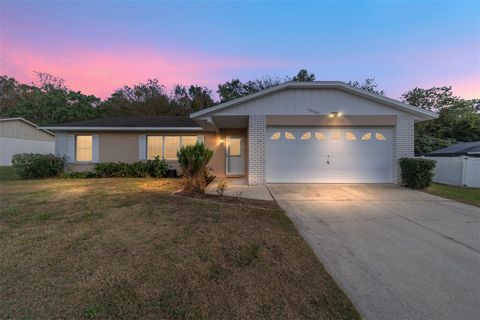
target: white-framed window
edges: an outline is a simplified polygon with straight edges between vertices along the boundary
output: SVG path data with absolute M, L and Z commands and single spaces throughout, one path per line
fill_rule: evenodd
M 357 140 L 357 139 L 354 133 L 350 132 L 346 132 L 345 137 L 346 140 L 352 141 Z
M 326 138 L 324 134 L 322 132 L 318 131 L 316 132 L 315 133 L 315 138 L 318 140 L 325 140 Z
M 177 160 L 177 153 L 181 146 L 192 145 L 198 142 L 198 136 L 157 136 L 153 135 L 151 136 L 147 136 L 147 159 L 151 159 L 157 156 L 166 160 Z
M 91 135 L 77 135 L 76 138 L 76 148 L 75 146 L 76 161 L 81 162 L 91 162 L 93 159 L 93 136 Z
M 227 148 L 228 156 L 241 156 L 241 139 L 228 139 L 227 142 Z
M 147 139 L 147 159 L 152 159 L 158 156 L 163 159 L 163 136 L 148 136 Z
M 295 140 L 296 138 L 293 133 L 289 132 L 290 131 L 285 131 L 284 135 L 285 137 L 285 139 L 290 140 Z
M 361 138 L 361 140 L 367 141 L 371 139 L 372 135 L 371 132 L 367 132 L 369 133 L 365 133 Z
M 312 136 L 311 132 L 307 132 L 303 133 L 303 134 L 300 139 L 303 140 L 310 140 Z
M 279 140 L 281 137 L 281 132 L 276 132 L 272 134 L 270 138 L 272 140 Z

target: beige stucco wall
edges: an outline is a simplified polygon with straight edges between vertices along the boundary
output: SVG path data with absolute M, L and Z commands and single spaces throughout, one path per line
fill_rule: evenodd
M 30 140 L 47 141 L 53 142 L 55 139 L 53 135 L 46 132 L 38 129 L 20 120 L 11 120 L 7 121 L 0 121 L 0 137 L 20 139 Z
M 245 149 L 244 153 L 245 161 L 245 168 L 247 168 L 248 143 L 246 135 L 246 129 L 228 129 L 219 133 L 207 132 L 191 132 L 187 133 L 173 132 L 166 133 L 154 132 L 83 132 L 79 133 L 75 132 L 69 132 L 66 134 L 99 135 L 99 162 L 116 162 L 120 161 L 129 163 L 139 161 L 139 135 L 173 135 L 203 135 L 205 144 L 214 151 L 213 157 L 209 164 L 212 174 L 219 177 L 225 176 L 225 167 L 226 163 L 225 154 L 225 145 L 220 140 L 229 135 L 241 136 L 245 138 L 244 145 Z M 91 168 L 94 164 L 76 163 L 70 163 L 69 169 L 75 171 L 83 171 Z M 178 162 L 175 160 L 168 160 L 167 164 L 172 168 L 179 170 Z

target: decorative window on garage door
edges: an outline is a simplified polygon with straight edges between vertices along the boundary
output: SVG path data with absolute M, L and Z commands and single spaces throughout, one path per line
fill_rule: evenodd
M 270 138 L 272 140 L 279 140 L 281 137 L 281 132 L 276 132 L 272 134 Z
M 297 138 L 292 134 L 294 133 L 288 132 L 290 131 L 285 131 L 285 139 L 290 140 L 294 140 Z
M 352 141 L 357 140 L 356 136 L 351 132 L 347 131 L 345 135 L 346 140 Z
M 310 140 L 312 135 L 311 132 L 305 132 L 301 137 L 300 139 L 303 140 Z
M 318 140 L 325 140 L 326 138 L 324 134 L 322 132 L 318 131 L 316 132 L 315 133 L 315 138 Z
M 361 140 L 366 141 L 370 140 L 372 135 L 369 131 L 368 133 L 366 133 L 362 136 Z
M 387 140 L 386 139 L 386 138 L 382 133 L 378 133 L 378 132 L 375 134 L 376 140 L 381 141 Z

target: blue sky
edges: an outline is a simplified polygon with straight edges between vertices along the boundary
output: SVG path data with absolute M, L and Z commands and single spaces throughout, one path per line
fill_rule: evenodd
M 390 97 L 397 98 L 404 92 L 416 86 L 424 87 L 452 85 L 456 94 L 466 97 L 480 97 L 480 1 L 403 1 L 277 2 L 198 2 L 112 1 L 104 2 L 82 1 L 47 2 L 1 1 L 1 73 L 16 77 L 22 81 L 32 81 L 34 71 L 49 72 L 64 78 L 71 87 L 104 97 L 123 84 L 131 84 L 154 77 L 166 85 L 197 83 L 215 89 L 216 84 L 236 77 L 247 80 L 267 75 L 280 76 L 292 75 L 302 67 L 316 74 L 318 80 L 360 80 L 375 76 L 380 86 Z

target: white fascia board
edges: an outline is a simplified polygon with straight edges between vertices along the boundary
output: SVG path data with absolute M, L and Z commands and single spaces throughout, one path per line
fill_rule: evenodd
M 200 127 L 39 127 L 40 129 L 56 131 L 137 131 L 135 132 L 142 131 L 205 131 Z
M 0 122 L 13 121 L 21 121 L 27 124 L 32 126 L 37 129 L 47 133 L 54 136 L 55 134 L 52 132 L 46 129 L 44 129 L 29 121 L 25 119 L 20 117 L 15 117 L 17 118 L 6 118 L 0 119 Z

